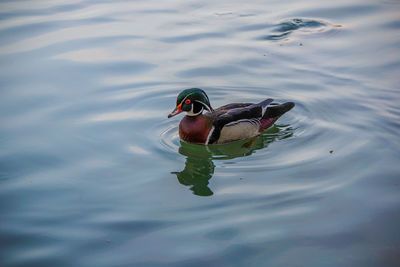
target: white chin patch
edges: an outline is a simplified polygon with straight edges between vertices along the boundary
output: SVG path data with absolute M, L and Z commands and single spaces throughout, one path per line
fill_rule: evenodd
M 202 108 L 198 113 L 194 113 L 193 110 L 194 105 L 192 104 L 191 110 L 187 112 L 187 115 L 190 116 L 195 116 L 200 115 L 203 111 L 205 109 Z

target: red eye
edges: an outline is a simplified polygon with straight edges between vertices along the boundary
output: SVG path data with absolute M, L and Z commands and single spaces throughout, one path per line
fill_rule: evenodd
M 190 99 L 186 99 L 185 102 L 185 104 L 190 104 L 191 102 L 191 100 Z

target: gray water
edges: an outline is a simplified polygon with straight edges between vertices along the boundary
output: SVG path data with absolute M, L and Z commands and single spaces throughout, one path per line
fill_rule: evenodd
M 0 2 L 0 266 L 130 266 L 134 265 L 209 266 L 394 266 L 400 264 L 400 137 L 400 3 L 396 1 L 204 1 L 8 1 Z M 213 107 L 235 102 L 256 102 L 271 97 L 277 102 L 294 101 L 297 106 L 255 140 L 254 146 L 245 141 L 222 146 L 207 147 L 181 142 L 177 134 L 180 115 L 168 120 L 167 115 L 174 108 L 177 95 L 182 89 L 198 86 L 207 92 Z

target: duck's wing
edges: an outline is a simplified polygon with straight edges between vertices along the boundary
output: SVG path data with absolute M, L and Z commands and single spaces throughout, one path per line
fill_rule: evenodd
M 260 120 L 266 112 L 268 106 L 274 99 L 268 99 L 256 104 L 245 103 L 243 104 L 229 104 L 217 109 L 211 114 L 213 117 L 213 127 L 208 138 L 208 144 L 212 144 L 218 142 L 234 141 L 256 135 L 258 133 L 260 126 Z M 220 140 L 221 134 L 224 140 Z

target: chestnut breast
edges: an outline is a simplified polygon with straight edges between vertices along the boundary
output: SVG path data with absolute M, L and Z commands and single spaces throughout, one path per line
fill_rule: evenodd
M 181 121 L 179 127 L 179 134 L 180 138 L 187 142 L 194 143 L 199 143 L 203 144 L 206 142 L 211 126 L 211 124 L 204 115 L 200 115 L 196 116 L 185 116 Z

